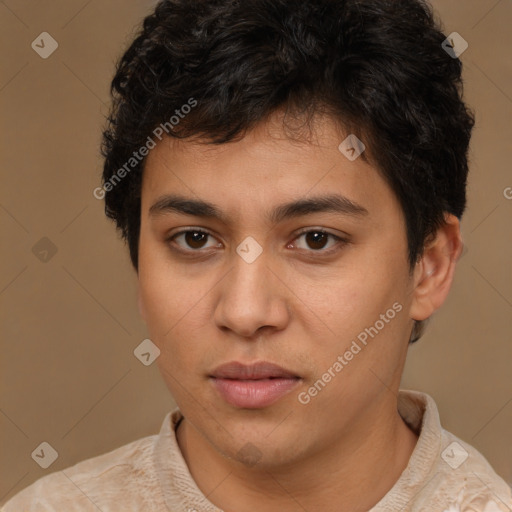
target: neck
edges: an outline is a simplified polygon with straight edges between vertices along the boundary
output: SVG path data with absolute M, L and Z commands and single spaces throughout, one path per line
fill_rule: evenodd
M 292 463 L 270 468 L 246 467 L 239 463 L 225 458 L 184 418 L 177 432 L 178 444 L 195 482 L 203 494 L 216 506 L 225 511 L 250 512 L 259 509 L 271 512 L 295 512 L 300 509 L 333 512 L 341 510 L 367 511 L 378 503 L 396 482 L 407 465 L 418 438 L 407 426 L 397 412 L 395 397 L 394 404 L 386 404 L 385 410 L 374 411 L 371 417 L 364 417 L 355 425 L 351 425 L 350 434 L 342 436 L 324 450 Z

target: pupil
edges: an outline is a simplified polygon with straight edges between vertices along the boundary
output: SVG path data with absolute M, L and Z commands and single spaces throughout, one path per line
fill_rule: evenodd
M 317 232 L 311 232 L 306 235 L 306 236 L 308 244 L 311 248 L 316 249 L 321 249 L 326 246 L 327 236 L 325 233 Z
M 186 241 L 189 246 L 195 248 L 201 248 L 203 242 L 207 235 L 205 233 L 195 232 L 190 232 L 186 233 Z

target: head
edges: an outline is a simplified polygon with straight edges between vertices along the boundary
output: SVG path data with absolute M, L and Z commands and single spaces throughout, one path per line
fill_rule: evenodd
M 462 100 L 461 63 L 442 50 L 443 35 L 427 5 L 419 0 L 250 0 L 172 0 L 160 2 L 120 61 L 112 86 L 114 105 L 104 137 L 104 184 L 99 195 L 105 198 L 106 210 L 126 240 L 139 283 L 139 306 L 153 340 L 162 350 L 159 365 L 178 404 L 199 430 L 211 433 L 212 443 L 228 454 L 229 435 L 219 431 L 219 423 L 246 442 L 257 440 L 260 446 L 279 442 L 279 434 L 262 442 L 263 431 L 287 408 L 299 411 L 283 430 L 281 442 L 314 410 L 315 424 L 325 430 L 326 415 L 338 400 L 346 405 L 344 418 L 332 424 L 333 433 L 359 418 L 368 404 L 375 403 L 384 382 L 398 387 L 408 344 L 420 338 L 425 322 L 443 302 L 449 290 L 461 247 L 459 221 L 466 207 L 467 152 L 474 119 Z M 258 411 L 235 408 L 221 400 L 209 384 L 209 376 L 217 365 L 232 360 L 268 360 L 295 371 L 302 380 L 296 394 Z M 365 149 L 357 159 L 347 158 L 347 145 L 360 139 Z M 320 441 L 312 435 L 304 450 Z M 207 403 L 218 417 L 203 413 Z M 370 372 L 380 375 L 368 385 Z M 346 365 L 336 358 L 347 353 Z M 246 421 L 254 422 L 249 435 Z

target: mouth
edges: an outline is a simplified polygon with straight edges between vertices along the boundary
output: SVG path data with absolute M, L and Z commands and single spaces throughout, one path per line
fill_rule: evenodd
M 301 377 L 277 365 L 267 362 L 261 362 L 249 365 L 236 362 L 232 362 L 219 366 L 209 377 L 214 387 L 223 399 L 228 403 L 238 408 L 257 409 L 266 407 L 278 401 L 291 391 L 302 381 Z

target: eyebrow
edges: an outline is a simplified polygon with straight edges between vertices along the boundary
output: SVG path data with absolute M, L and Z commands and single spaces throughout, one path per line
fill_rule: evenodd
M 368 209 L 340 194 L 331 194 L 306 199 L 302 199 L 277 206 L 267 215 L 268 222 L 276 224 L 285 220 L 315 213 L 334 213 L 357 218 L 361 218 L 369 215 Z M 229 220 L 219 207 L 211 203 L 176 195 L 167 195 L 158 199 L 149 209 L 149 216 L 154 217 L 173 212 L 199 217 L 217 219 L 225 224 L 229 224 Z

